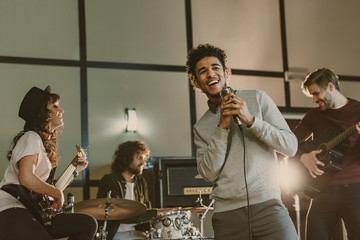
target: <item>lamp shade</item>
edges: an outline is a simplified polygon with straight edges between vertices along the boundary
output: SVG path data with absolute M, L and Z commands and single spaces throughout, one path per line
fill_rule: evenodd
M 134 108 L 126 108 L 126 120 L 127 122 L 126 127 L 126 131 L 129 132 L 135 132 L 137 129 L 137 116 L 136 109 Z

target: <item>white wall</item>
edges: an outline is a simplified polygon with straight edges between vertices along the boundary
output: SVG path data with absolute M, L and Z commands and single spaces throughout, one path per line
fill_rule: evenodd
M 190 105 L 188 83 L 185 72 L 126 69 L 112 69 L 89 67 L 87 71 L 87 93 L 89 134 L 89 154 L 91 163 L 90 180 L 97 180 L 108 171 L 114 150 L 120 142 L 136 139 L 144 139 L 150 146 L 152 156 L 191 156 L 191 138 Z M 187 47 L 185 1 L 151 0 L 147 1 L 133 0 L 85 0 L 87 61 L 174 66 L 185 66 Z M 225 0 L 192 0 L 193 45 L 208 42 L 227 49 L 230 67 L 236 69 L 279 72 L 283 72 L 279 0 Z M 341 75 L 360 76 L 360 30 L 354 27 L 360 20 L 360 15 L 356 12 L 360 5 L 360 1 L 317 0 L 285 0 L 285 7 L 288 59 L 290 70 L 312 71 L 319 67 L 328 66 Z M 76 0 L 1 0 L 0 5 L 0 57 L 19 57 L 79 61 L 78 5 Z M 32 64 L 8 63 L 0 58 L 0 108 L 1 112 L 0 139 L 0 179 L 7 165 L 6 152 L 12 139 L 25 123 L 17 116 L 18 107 L 25 92 L 33 86 L 44 88 L 49 84 L 61 95 L 64 109 L 65 129 L 60 138 L 60 153 L 62 157 L 59 172 L 66 167 L 75 149 L 75 144 L 81 143 L 80 98 L 80 68 L 76 66 L 48 66 L 44 63 Z M 257 88 L 266 91 L 280 107 L 285 105 L 284 79 L 279 77 L 232 75 L 231 84 L 235 88 Z M 290 85 L 291 107 L 312 107 L 311 102 L 300 91 L 300 80 L 291 80 Z M 138 111 L 140 125 L 137 133 L 124 133 L 125 107 L 135 107 Z M 359 82 L 343 81 L 340 85 L 345 95 L 359 99 Z M 197 119 L 206 109 L 206 98 L 196 91 L 196 111 Z

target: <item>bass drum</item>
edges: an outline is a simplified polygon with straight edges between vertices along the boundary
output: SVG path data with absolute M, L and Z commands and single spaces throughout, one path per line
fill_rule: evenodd
M 193 227 L 193 224 L 189 221 L 190 211 L 183 211 L 179 210 L 177 211 L 170 212 L 163 215 L 155 218 L 150 222 L 152 239 L 200 239 L 201 235 L 199 231 L 196 227 Z

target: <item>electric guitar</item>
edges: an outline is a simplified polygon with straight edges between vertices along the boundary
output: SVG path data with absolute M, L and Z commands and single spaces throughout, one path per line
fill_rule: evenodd
M 347 138 L 352 135 L 356 128 L 356 124 L 339 134 L 333 129 L 329 129 L 320 135 L 316 140 L 310 141 L 306 141 L 300 144 L 299 145 L 299 149 L 305 153 L 308 153 L 314 150 L 323 150 L 318 154 L 316 156 L 317 160 L 323 162 L 326 166 L 317 166 L 325 173 L 316 178 L 312 178 L 309 173 L 307 175 L 306 186 L 303 191 L 308 197 L 313 198 L 319 194 L 325 187 L 329 181 L 332 175 L 338 172 L 342 169 L 342 150 L 340 150 L 339 145 L 341 143 Z
M 60 213 L 66 212 L 70 212 L 72 208 L 72 204 L 66 205 L 59 209 L 54 206 L 55 202 L 52 197 L 34 192 L 22 185 L 14 184 L 8 184 L 1 187 L 1 189 L 7 192 L 19 200 L 33 215 L 36 219 L 46 227 L 51 225 L 51 221 L 54 216 Z M 73 178 L 72 176 L 75 176 L 75 170 L 78 164 L 78 155 L 76 155 L 64 172 L 60 176 L 57 181 L 53 184 L 62 191 L 65 189 L 68 184 Z M 85 151 L 80 147 L 76 146 L 79 153 L 86 155 Z

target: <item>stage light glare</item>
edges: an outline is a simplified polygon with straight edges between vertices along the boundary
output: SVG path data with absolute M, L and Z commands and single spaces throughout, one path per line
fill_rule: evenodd
M 302 171 L 300 170 L 298 166 L 289 162 L 287 157 L 286 157 L 281 161 L 280 162 L 280 187 L 288 193 L 293 193 L 300 188 L 304 180 L 302 175 Z

